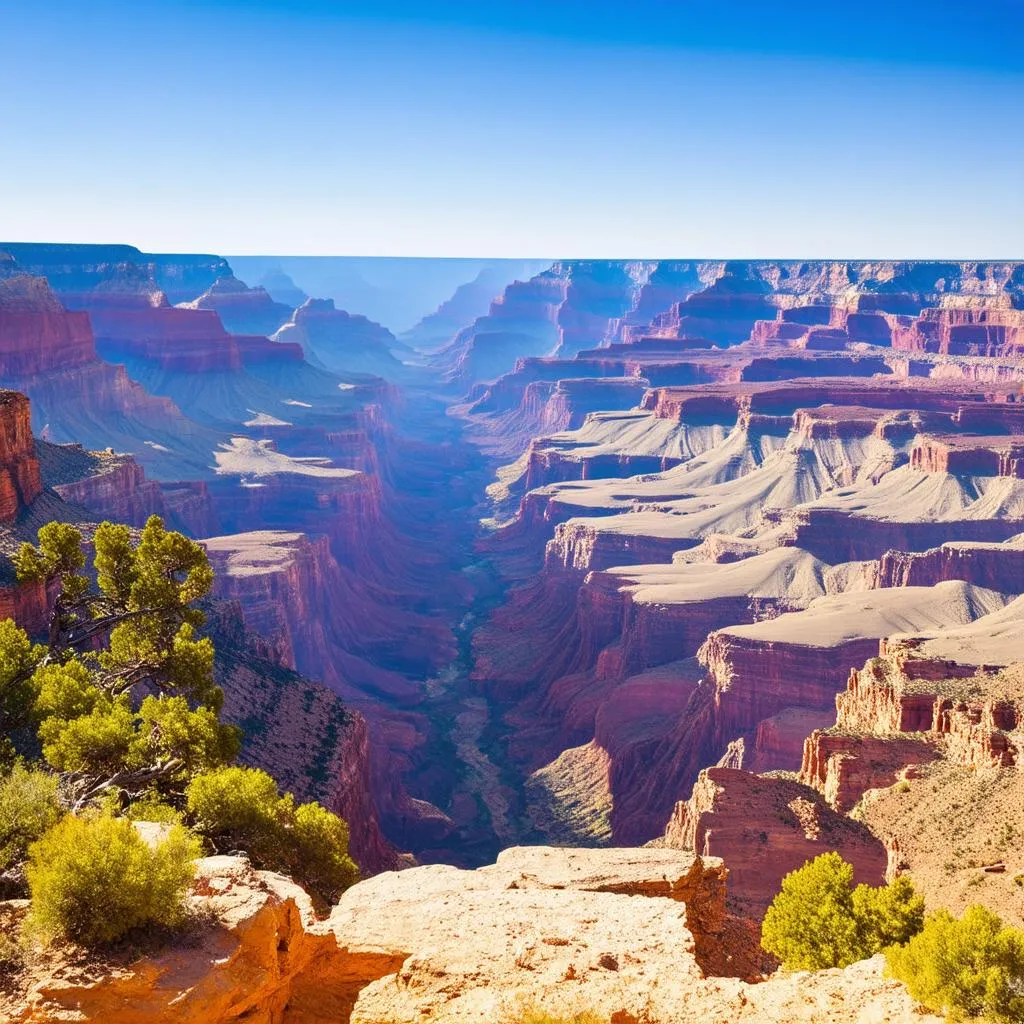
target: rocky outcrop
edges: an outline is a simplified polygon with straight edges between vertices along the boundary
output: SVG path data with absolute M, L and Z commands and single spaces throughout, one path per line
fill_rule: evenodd
M 182 304 L 182 308 L 215 310 L 227 330 L 233 334 L 269 336 L 275 333 L 291 316 L 294 307 L 274 300 L 264 287 L 251 288 L 231 275 L 217 279 L 199 298 Z
M 10 523 L 42 493 L 40 470 L 31 430 L 29 401 L 24 395 L 11 391 L 2 391 L 0 395 L 0 523 Z
M 1016 766 L 1020 754 L 1015 736 L 1024 722 L 1024 707 L 1007 678 L 971 666 L 921 656 L 916 643 L 896 641 L 887 645 L 882 657 L 870 659 L 864 667 L 852 671 L 845 691 L 836 697 L 837 715 L 835 728 L 813 731 L 805 743 L 801 779 L 824 794 L 831 806 L 848 812 L 869 790 L 886 788 L 899 780 L 921 774 L 916 768 L 942 757 L 945 761 L 981 769 Z
M 346 1021 L 362 985 L 393 970 L 402 960 L 383 952 L 342 952 L 332 935 L 316 931 L 312 903 L 304 891 L 282 875 L 254 870 L 243 857 L 212 857 L 199 861 L 190 904 L 206 919 L 196 926 L 193 939 L 140 960 L 76 962 L 73 955 L 31 980 L 24 997 L 8 1005 L 4 1018 L 15 1024 L 43 1024 L 70 1019 L 117 1024 L 221 1024 L 244 1021 Z
M 272 337 L 275 342 L 298 347 L 308 361 L 331 371 L 346 374 L 371 373 L 394 379 L 403 373 L 402 365 L 390 350 L 399 343 L 388 329 L 364 317 L 336 309 L 332 299 L 307 299 Z
M 307 895 L 282 876 L 253 870 L 243 858 L 217 857 L 200 860 L 191 902 L 198 918 L 193 935 L 140 958 L 76 958 L 74 951 L 31 969 L 22 992 L 6 997 L 2 1007 L 12 1024 L 50 1024 L 69 1019 L 117 1024 L 263 1021 L 293 1024 L 373 1024 L 430 1019 L 442 1024 L 488 1024 L 531 1009 L 568 1015 L 588 1011 L 615 1022 L 652 1018 L 667 1023 L 765 1021 L 792 1024 L 851 1024 L 868 1019 L 884 1024 L 937 1024 L 937 1018 L 919 1016 L 900 984 L 882 979 L 880 958 L 840 971 L 782 975 L 754 985 L 734 976 L 751 970 L 739 944 L 731 958 L 715 959 L 718 944 L 736 939 L 724 907 L 724 872 L 719 862 L 671 850 L 595 851 L 522 848 L 506 851 L 494 866 L 473 872 L 438 866 L 381 876 L 350 888 L 325 922 L 315 921 Z
M 159 483 L 147 480 L 143 469 L 131 456 L 105 452 L 88 452 L 79 445 L 54 445 L 44 441 L 36 441 L 43 465 L 45 482 L 65 501 L 87 509 L 98 517 L 141 527 L 151 515 L 158 515 L 178 527 L 178 518 L 169 509 Z
M 878 886 L 884 881 L 887 862 L 885 846 L 866 827 L 835 812 L 811 787 L 780 777 L 763 777 L 729 767 L 715 767 L 702 770 L 689 800 L 678 802 L 666 829 L 665 844 L 706 856 L 721 857 L 729 869 L 729 898 L 745 911 L 760 918 L 779 890 L 784 876 L 825 851 L 836 850 L 854 867 L 856 881 Z

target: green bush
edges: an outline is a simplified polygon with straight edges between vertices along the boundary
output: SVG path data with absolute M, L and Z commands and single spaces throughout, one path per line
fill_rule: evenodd
M 181 812 L 153 795 L 147 795 L 129 804 L 124 810 L 124 814 L 129 820 L 172 824 L 176 823 L 180 824 L 184 822 Z
M 259 866 L 279 868 L 287 858 L 287 842 L 285 833 L 288 820 L 294 813 L 290 801 L 282 801 L 275 780 L 262 770 L 233 766 L 196 775 L 186 788 L 187 808 L 199 831 L 210 840 L 217 852 L 228 853 L 238 850 L 245 850 Z
M 194 875 L 194 861 L 200 854 L 199 843 L 186 828 L 176 824 L 154 848 L 149 847 L 129 821 L 105 815 L 91 818 L 68 815 L 30 847 L 27 873 L 31 896 L 30 928 L 46 939 L 63 937 L 91 947 L 111 942 L 143 925 L 176 926 L 183 920 L 185 892 Z
M 0 872 L 23 860 L 30 844 L 39 838 L 60 819 L 61 811 L 58 799 L 56 778 L 49 773 L 29 770 L 20 765 L 15 765 L 11 772 L 0 780 Z
M 273 778 L 261 770 L 234 766 L 222 768 L 196 775 L 186 789 L 187 808 L 199 831 L 209 839 L 218 852 L 247 851 L 257 867 L 289 873 L 317 898 L 328 903 L 334 902 L 346 888 L 358 880 L 358 871 L 348 855 L 348 830 L 345 822 L 316 803 L 307 803 L 296 808 L 291 793 L 282 797 Z
M 968 908 L 959 920 L 943 909 L 929 915 L 922 930 L 903 947 L 894 947 L 887 951 L 888 973 L 906 984 L 912 996 L 931 1011 L 946 1015 L 952 1021 L 983 1017 L 998 1024 L 1020 1024 L 1024 1019 L 1024 932 L 1005 926 L 998 916 L 984 907 L 977 905 Z
M 322 896 L 328 902 L 333 902 L 350 886 L 358 880 L 358 869 L 347 854 L 349 837 L 347 824 L 340 818 L 316 803 L 307 803 L 296 808 L 293 834 L 295 843 L 292 859 L 292 868 L 311 891 Z
M 845 966 L 874 955 L 891 944 L 905 942 L 921 928 L 923 923 L 923 900 L 915 895 L 909 879 L 901 878 L 884 887 L 853 886 L 853 868 L 834 851 L 819 856 L 785 877 L 781 890 L 769 908 L 762 926 L 762 947 L 779 958 L 785 968 L 795 970 L 814 970 Z

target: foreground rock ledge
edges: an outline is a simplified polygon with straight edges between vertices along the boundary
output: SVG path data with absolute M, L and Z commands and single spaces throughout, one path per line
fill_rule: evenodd
M 350 889 L 326 921 L 316 921 L 307 894 L 283 876 L 253 870 L 244 858 L 216 857 L 200 861 L 194 904 L 211 922 L 166 950 L 133 962 L 62 962 L 34 972 L 26 994 L 0 1007 L 0 1017 L 19 1024 L 82 1021 L 110 1024 L 408 1024 L 501 1024 L 526 1007 L 570 1014 L 588 1008 L 616 1024 L 720 1024 L 741 1020 L 791 1022 L 925 1022 L 899 984 L 884 980 L 879 958 L 842 971 L 780 976 L 759 984 L 705 975 L 726 961 L 725 869 L 720 861 L 668 849 L 576 850 L 540 847 L 507 849 L 494 865 L 473 872 L 439 865 L 379 875 Z

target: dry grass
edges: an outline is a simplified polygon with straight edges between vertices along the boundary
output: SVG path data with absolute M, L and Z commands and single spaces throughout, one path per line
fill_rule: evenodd
M 974 769 L 938 761 L 911 784 L 909 794 L 896 786 L 861 805 L 863 821 L 878 835 L 895 838 L 917 888 L 925 898 L 929 909 L 945 907 L 958 916 L 970 903 L 982 903 L 1001 915 L 1008 924 L 1024 927 L 1024 887 L 1014 880 L 1024 874 L 1024 773 L 1017 769 Z

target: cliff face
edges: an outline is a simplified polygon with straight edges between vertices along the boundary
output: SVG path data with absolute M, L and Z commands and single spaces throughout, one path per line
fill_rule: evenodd
M 760 917 L 778 892 L 784 876 L 827 850 L 837 850 L 854 868 L 856 881 L 879 886 L 884 880 L 887 862 L 885 845 L 865 827 L 835 812 L 809 787 L 780 778 L 765 778 L 732 768 L 716 767 L 702 770 L 689 800 L 677 804 L 664 836 L 667 845 L 693 851 L 700 855 L 721 857 L 730 869 L 729 897 L 747 913 Z
M 138 358 L 157 363 L 163 370 L 202 373 L 239 369 L 253 364 L 299 362 L 302 358 L 302 348 L 294 344 L 279 344 L 261 336 L 228 334 L 215 308 L 204 306 L 172 307 L 163 293 L 158 292 L 148 296 L 106 294 L 90 302 L 89 313 L 97 339 L 102 351 L 112 358 Z
M 280 653 L 272 642 L 245 630 L 240 605 L 228 603 L 217 608 L 212 631 L 217 649 L 216 678 L 225 693 L 224 716 L 242 726 L 245 733 L 242 760 L 271 773 L 282 788 L 293 792 L 299 800 L 316 800 L 349 822 L 351 855 L 365 875 L 397 868 L 402 860 L 381 833 L 371 777 L 371 760 L 366 721 L 359 712 L 341 702 L 331 690 L 288 669 L 277 660 Z
M 67 311 L 43 278 L 18 275 L 0 281 L 0 381 L 24 392 L 31 399 L 34 430 L 53 441 L 80 443 L 99 450 L 112 446 L 134 452 L 159 475 L 168 476 L 200 471 L 204 463 L 202 449 L 213 441 L 186 420 L 169 400 L 150 395 L 128 377 L 123 367 L 104 363 L 97 354 L 88 313 Z
M 158 515 L 179 528 L 181 524 L 166 502 L 159 483 L 146 479 L 143 469 L 131 456 L 121 456 L 106 452 L 88 452 L 77 445 L 54 445 L 44 441 L 36 441 L 37 449 L 43 456 L 45 482 L 65 501 L 87 509 L 98 517 L 141 527 L 151 515 Z
M 1014 735 L 1020 728 L 1023 713 L 1008 687 L 972 666 L 917 656 L 914 644 L 889 644 L 883 657 L 871 659 L 863 668 L 852 671 L 845 691 L 836 697 L 837 714 L 835 728 L 811 733 L 805 744 L 800 779 L 822 792 L 832 806 L 848 812 L 867 791 L 891 786 L 899 779 L 922 774 L 916 767 L 939 759 L 980 769 L 1015 767 L 1019 754 Z
M 0 392 L 0 522 L 11 524 L 42 492 L 39 462 L 36 456 L 30 421 L 30 404 L 26 397 L 16 392 Z
M 68 313 L 42 278 L 20 275 L 0 280 L 0 354 L 5 374 L 17 377 L 34 375 L 87 363 L 97 359 L 87 313 Z

